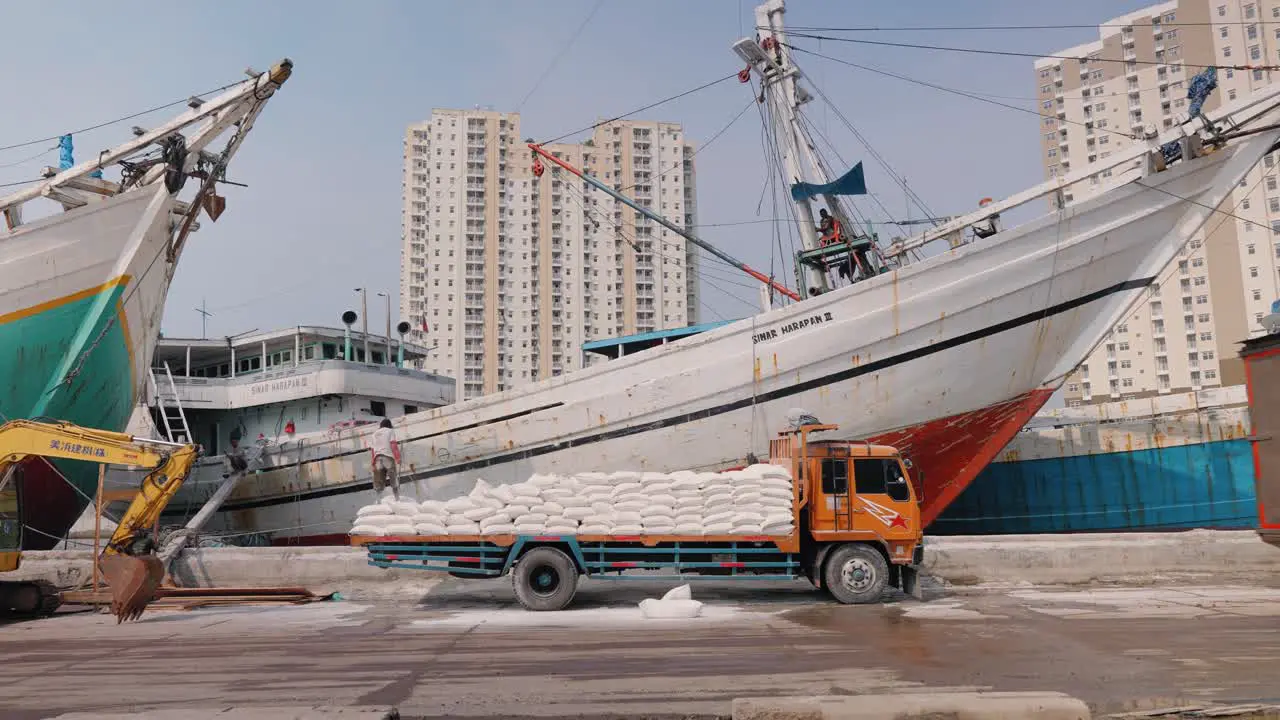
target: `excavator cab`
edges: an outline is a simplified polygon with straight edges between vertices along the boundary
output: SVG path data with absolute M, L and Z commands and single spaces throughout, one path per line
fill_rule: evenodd
M 0 571 L 15 570 L 20 558 L 22 518 L 22 505 L 17 482 L 13 481 L 20 463 L 30 458 L 63 459 L 150 468 L 122 517 L 96 561 L 112 595 L 111 609 L 118 622 L 138 619 L 156 595 L 165 574 L 164 565 L 155 554 L 155 545 L 149 531 L 190 472 L 199 454 L 197 446 L 137 438 L 126 434 L 83 428 L 70 424 L 16 420 L 0 425 Z M 5 582 L 0 575 L 0 599 L 12 598 L 4 609 L 33 614 L 50 605 L 40 597 L 33 605 L 31 594 L 48 595 L 44 588 L 35 587 L 35 583 Z

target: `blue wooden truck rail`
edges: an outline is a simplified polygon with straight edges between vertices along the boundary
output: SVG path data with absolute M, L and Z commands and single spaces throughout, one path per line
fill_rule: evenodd
M 692 542 L 664 542 L 650 548 L 637 541 L 581 541 L 575 536 L 517 536 L 509 546 L 483 541 L 453 541 L 437 543 L 420 541 L 371 541 L 367 543 L 370 566 L 446 572 L 475 577 L 497 577 L 507 574 L 526 548 L 551 545 L 567 551 L 585 576 L 603 579 L 693 579 L 683 572 L 707 575 L 705 579 L 791 580 L 803 576 L 799 554 L 781 552 L 775 545 L 757 539 L 736 541 Z M 670 575 L 622 575 L 626 570 L 654 570 L 666 568 L 676 572 Z

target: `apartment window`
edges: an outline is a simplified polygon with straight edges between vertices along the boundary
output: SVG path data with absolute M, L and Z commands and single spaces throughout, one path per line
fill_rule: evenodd
M 1228 27 L 1224 26 L 1220 28 L 1220 37 L 1225 40 L 1228 36 Z
M 1216 379 L 1217 374 L 1216 370 L 1210 369 L 1204 370 L 1204 375 L 1205 379 Z
M 1256 254 L 1256 246 L 1253 244 L 1247 244 L 1247 254 L 1251 255 Z
M 1260 289 L 1254 289 L 1252 292 L 1252 296 L 1253 300 L 1258 301 L 1262 298 Z
M 1120 361 L 1120 369 L 1130 369 L 1133 361 L 1125 359 Z
M 1201 358 L 1205 360 L 1211 360 L 1215 358 L 1215 352 L 1212 350 L 1206 350 L 1201 353 Z
M 1204 259 L 1198 257 L 1192 259 L 1191 266 L 1198 268 L 1204 266 Z M 1193 247 L 1198 247 L 1198 241 L 1193 242 Z
M 1260 48 L 1256 45 L 1252 45 L 1249 49 L 1250 58 L 1255 60 L 1260 59 L 1261 55 Z
M 1200 295 L 1196 297 L 1196 304 L 1208 304 L 1208 295 Z
M 1236 98 L 1237 93 L 1234 89 L 1230 89 L 1228 92 L 1228 99 L 1231 100 L 1235 100 Z
M 1127 351 L 1131 348 L 1127 341 L 1122 341 L 1117 344 L 1117 350 L 1122 351 Z
M 1127 324 L 1121 324 L 1116 326 L 1115 331 L 1118 334 L 1127 334 L 1128 330 Z
M 1252 279 L 1258 277 L 1258 268 L 1255 266 L 1249 268 L 1249 274 Z
M 1202 313 L 1197 316 L 1197 320 L 1201 323 L 1206 323 L 1210 321 L 1210 314 L 1206 313 Z
M 1255 17 L 1255 4 L 1248 4 L 1244 6 L 1244 15 L 1246 19 L 1251 19 Z
M 1228 45 L 1223 48 L 1223 56 L 1226 57 L 1231 57 L 1231 49 Z
M 1123 387 L 1133 387 L 1133 378 L 1123 378 L 1121 382 Z
M 1202 341 L 1212 341 L 1213 337 L 1212 332 L 1204 332 L 1199 334 L 1199 339 Z
M 1217 12 L 1218 16 L 1225 16 L 1226 9 L 1226 5 L 1221 5 L 1217 7 Z

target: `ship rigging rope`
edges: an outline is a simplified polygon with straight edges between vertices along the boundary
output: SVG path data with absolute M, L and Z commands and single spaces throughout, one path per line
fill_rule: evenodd
M 538 143 L 544 145 L 554 143 L 570 136 L 593 130 L 598 127 L 629 117 L 636 114 L 659 106 L 709 88 L 731 79 L 735 79 L 739 76 L 737 71 L 728 75 L 703 84 L 680 93 L 654 102 L 609 119 L 603 120 L 582 128 L 568 132 L 551 139 Z
M 754 96 L 740 111 L 705 142 L 690 153 L 688 157 L 690 159 L 696 156 L 710 146 L 741 118 L 750 107 L 756 103 Z M 657 177 L 662 178 L 673 171 L 682 167 L 686 159 L 683 158 L 674 162 L 670 168 L 659 173 Z M 627 186 L 615 189 L 616 192 L 624 192 L 645 183 L 636 182 Z
M 1053 119 L 1058 122 L 1086 127 L 1087 123 L 1071 120 L 1058 118 L 1056 114 L 1041 113 L 1037 110 L 1017 106 L 995 100 L 976 94 L 932 83 L 878 68 L 864 65 L 787 44 L 790 50 L 817 57 L 851 67 L 890 77 L 944 92 L 954 94 L 1025 113 L 1033 114 L 1039 117 Z M 1138 139 L 1135 135 L 1107 128 L 1093 127 L 1095 131 L 1127 138 L 1131 140 Z M 815 88 L 821 93 L 821 89 Z
M 710 275 L 712 269 L 726 272 L 730 269 L 740 272 L 740 269 L 713 255 L 699 255 L 699 257 L 708 257 L 723 264 L 724 268 L 714 265 L 707 265 L 692 269 L 684 259 L 670 257 L 659 250 L 646 251 L 639 247 L 635 239 L 627 235 L 622 226 L 615 223 L 601 211 L 591 207 L 581 189 L 571 182 L 565 182 L 567 196 L 583 210 L 585 219 L 589 213 L 595 215 L 613 228 L 617 236 L 633 248 L 634 252 L 654 255 L 664 260 L 670 260 L 678 266 L 684 267 L 686 274 L 685 283 L 694 281 L 692 275 L 696 274 L 705 282 L 721 292 L 754 308 L 753 304 L 712 283 L 712 279 L 750 289 L 754 286 L 738 282 L 734 279 Z M 700 305 L 722 320 L 726 320 L 723 316 L 699 297 Z
M 892 47 L 972 54 L 1043 59 L 1080 60 L 1081 56 L 1051 55 L 1013 51 L 935 45 L 912 43 L 904 43 L 840 37 L 804 33 L 788 32 L 789 37 L 861 44 L 885 47 Z M 1085 56 L 1090 63 L 1107 62 L 1156 66 L 1178 66 L 1203 69 L 1210 68 L 1241 70 L 1280 70 L 1280 66 L 1273 65 L 1229 64 L 1199 64 L 1182 61 L 1176 62 Z
M 525 104 L 547 78 L 558 63 L 574 44 L 603 4 L 603 0 L 597 0 L 594 6 L 579 26 L 575 30 L 566 43 L 564 43 L 534 84 L 517 105 L 515 112 L 519 113 Z
M 1120 28 L 1145 27 L 1144 23 L 1105 23 L 1101 24 L 1064 24 L 1018 25 L 954 26 L 873 26 L 837 27 L 787 25 L 788 35 L 793 31 L 816 32 L 898 32 L 967 31 L 1016 31 L 1031 30 Z M 1266 21 L 1259 19 L 1254 20 L 1209 22 L 1164 22 L 1151 24 L 1153 31 L 1165 28 L 1270 25 L 1280 24 L 1280 21 Z M 763 32 L 772 32 L 773 28 L 758 26 L 755 30 Z
M 178 100 L 144 110 L 128 115 L 55 135 L 0 147 L 0 152 L 57 140 L 63 135 L 69 134 L 73 135 L 80 134 L 103 128 L 187 103 L 193 96 L 188 95 Z M 200 93 L 193 97 L 203 97 L 227 90 L 245 82 L 241 80 Z

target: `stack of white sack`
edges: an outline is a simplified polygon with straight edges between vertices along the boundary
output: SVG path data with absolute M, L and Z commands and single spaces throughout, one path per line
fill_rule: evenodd
M 352 535 L 395 535 L 405 527 L 400 507 L 411 504 L 416 509 L 410 520 L 416 535 L 488 535 L 511 534 L 570 535 L 787 535 L 793 531 L 793 489 L 789 470 L 780 466 L 757 464 L 743 470 L 720 473 L 675 472 L 670 474 L 649 472 L 584 473 L 572 476 L 535 474 L 523 483 L 493 486 L 480 479 L 468 495 L 445 501 L 428 500 L 420 504 L 387 501 L 360 509 Z M 381 525 L 389 507 L 398 509 Z
M 417 534 L 414 521 L 420 509 L 419 504 L 408 500 L 396 500 L 390 496 L 379 502 L 359 508 L 350 535 L 388 536 L 405 535 L 411 536 Z

